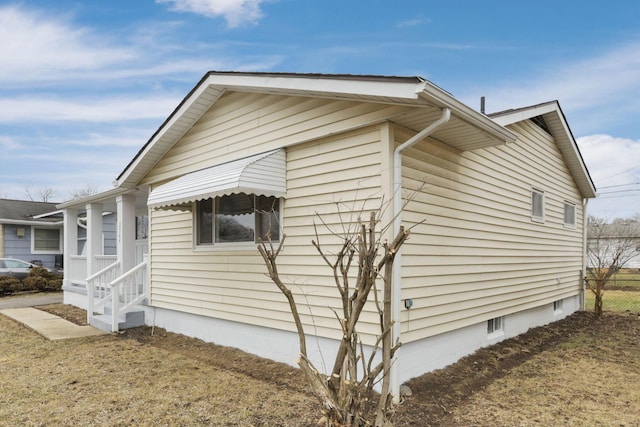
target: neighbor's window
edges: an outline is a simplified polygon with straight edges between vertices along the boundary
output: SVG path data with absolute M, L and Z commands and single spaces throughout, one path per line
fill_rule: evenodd
M 38 228 L 34 227 L 32 230 L 32 253 L 62 253 L 61 229 L 43 228 Z
M 488 335 L 495 335 L 500 334 L 503 332 L 504 328 L 504 316 L 500 316 L 502 317 L 498 317 L 491 319 L 489 319 L 487 323 L 487 331 Z
M 545 201 L 544 192 L 535 188 L 531 190 L 531 212 L 532 220 L 542 222 L 544 221 L 544 205 Z
M 278 198 L 241 193 L 218 197 L 197 202 L 195 223 L 196 227 L 196 244 L 200 246 L 227 243 L 257 243 L 259 238 L 264 240 L 279 241 L 280 209 L 280 202 Z
M 564 225 L 570 227 L 575 227 L 576 225 L 576 205 L 572 203 L 568 202 L 564 202 Z

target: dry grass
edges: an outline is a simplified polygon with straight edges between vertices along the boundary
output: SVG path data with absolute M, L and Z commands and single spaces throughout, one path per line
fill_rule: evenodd
M 3 425 L 24 425 L 33 426 L 56 425 L 68 426 L 91 425 L 125 426 L 138 425 L 192 425 L 239 426 L 262 425 L 295 426 L 312 424 L 315 399 L 303 392 L 231 370 L 221 368 L 206 357 L 187 355 L 174 349 L 168 350 L 133 339 L 115 335 L 59 341 L 48 341 L 7 318 L 0 316 L 0 330 L 2 381 L 0 385 L 0 419 Z M 276 364 L 283 371 L 297 374 L 293 369 Z
M 0 365 L 4 371 L 0 388 L 0 420 L 9 425 L 127 425 L 310 426 L 317 419 L 315 398 L 309 396 L 300 371 L 228 348 L 220 347 L 157 329 L 152 337 L 149 328 L 136 328 L 123 334 L 54 342 L 47 341 L 0 315 Z M 588 313 L 578 313 L 565 320 L 482 350 L 447 368 L 410 381 L 414 396 L 403 402 L 398 411 L 397 426 L 480 426 L 599 425 L 640 426 L 640 318 L 637 314 L 607 315 L 599 321 Z M 44 307 L 73 320 L 84 321 L 84 311 L 62 305 Z
M 486 389 L 472 397 L 466 404 L 455 409 L 449 418 L 456 425 L 500 425 L 523 426 L 555 425 L 574 426 L 640 426 L 640 319 L 637 315 L 623 317 L 627 321 L 620 321 L 620 316 L 607 316 L 601 324 L 595 324 L 592 330 L 580 331 L 563 343 L 533 357 L 525 363 L 511 370 L 508 374 L 489 385 Z M 630 322 L 634 328 L 627 328 Z

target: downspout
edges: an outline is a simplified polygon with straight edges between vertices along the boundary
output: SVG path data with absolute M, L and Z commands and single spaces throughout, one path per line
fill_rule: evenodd
M 585 312 L 586 308 L 586 286 L 585 279 L 587 270 L 588 258 L 588 207 L 589 199 L 585 198 L 583 200 L 583 261 L 582 266 L 581 287 L 581 293 L 580 310 Z
M 393 158 L 393 238 L 399 233 L 401 225 L 402 215 L 402 152 L 428 136 L 450 120 L 451 112 L 450 108 L 443 108 L 442 113 L 440 118 L 412 137 L 394 149 Z M 394 322 L 392 329 L 392 342 L 394 343 L 400 338 L 401 296 L 401 272 L 402 266 L 401 251 L 396 254 L 393 265 L 392 288 L 392 319 Z M 390 381 L 390 387 L 395 401 L 399 401 L 399 393 L 400 385 L 398 371 L 398 353 L 397 351 L 391 364 Z

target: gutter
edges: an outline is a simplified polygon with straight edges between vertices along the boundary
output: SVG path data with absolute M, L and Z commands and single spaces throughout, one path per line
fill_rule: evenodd
M 427 137 L 450 120 L 451 114 L 451 109 L 444 107 L 441 111 L 442 113 L 440 118 L 412 137 L 394 149 L 393 156 L 393 238 L 399 233 L 401 225 L 402 201 L 402 152 Z M 392 318 L 393 323 L 392 330 L 392 343 L 395 343 L 400 337 L 400 327 L 401 307 L 400 303 L 401 295 L 401 268 L 402 264 L 401 255 L 401 250 L 395 256 L 393 267 L 392 286 L 392 305 L 393 309 Z M 395 354 L 391 364 L 390 379 L 390 388 L 395 401 L 399 401 L 399 394 L 400 384 L 398 372 L 398 352 L 402 349 L 398 349 Z
M 13 225 L 36 226 L 40 226 L 45 227 L 50 226 L 54 227 L 55 226 L 63 226 L 63 221 L 48 222 L 44 221 L 22 220 L 0 219 L 0 224 Z

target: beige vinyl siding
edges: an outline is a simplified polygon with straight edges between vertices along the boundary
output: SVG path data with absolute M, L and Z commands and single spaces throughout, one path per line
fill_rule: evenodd
M 578 293 L 582 263 L 582 200 L 558 149 L 550 135 L 529 121 L 508 127 L 520 136 L 515 143 L 471 152 L 460 152 L 433 140 L 422 142 L 410 149 L 403 158 L 403 180 L 406 197 L 410 199 L 402 221 L 408 225 L 426 221 L 413 229 L 410 240 L 403 246 L 402 299 L 412 298 L 414 303 L 410 311 L 402 310 L 402 340 L 407 342 L 459 328 L 495 317 L 542 305 Z M 531 187 L 545 191 L 545 223 L 536 223 L 531 220 Z M 564 227 L 564 201 L 576 203 L 577 223 L 575 229 Z M 405 140 L 408 134 L 398 130 L 396 142 Z
M 4 243 L 4 233 L 3 224 L 0 224 L 0 257 L 4 257 L 5 246 Z
M 158 163 L 140 184 L 157 183 L 193 171 L 273 149 L 284 147 L 381 122 L 387 118 L 408 111 L 409 107 L 326 99 L 319 99 L 236 92 L 230 92 L 223 95 L 213 106 Z
M 279 271 L 294 292 L 299 303 L 308 307 L 300 310 L 307 329 L 323 336 L 336 338 L 340 336 L 334 314 L 328 307 L 338 307 L 337 293 L 329 269 L 318 255 L 310 240 L 315 239 L 313 223 L 320 224 L 318 213 L 330 228 L 336 229 L 342 220 L 356 220 L 346 213 L 353 209 L 372 209 L 379 206 L 381 194 L 380 162 L 381 138 L 380 126 L 369 126 L 360 129 L 292 146 L 287 149 L 287 197 L 283 204 L 283 222 L 286 239 L 285 248 L 279 259 Z M 193 212 L 169 210 L 152 210 L 150 248 L 152 260 L 151 275 L 151 302 L 153 306 L 245 323 L 294 331 L 295 327 L 287 302 L 275 285 L 265 276 L 266 268 L 257 250 L 193 250 Z M 370 338 L 375 335 L 378 319 L 373 313 L 365 313 L 360 332 Z M 324 227 L 318 227 L 320 242 L 329 251 L 336 251 L 335 237 Z M 194 142 L 190 137 L 186 137 L 172 149 L 172 155 L 183 156 Z M 168 163 L 163 159 L 157 168 L 166 170 Z M 154 178 L 168 175 L 151 173 Z M 199 167 L 199 163 L 191 166 L 186 170 Z M 215 151 L 216 144 L 211 143 L 211 149 Z

